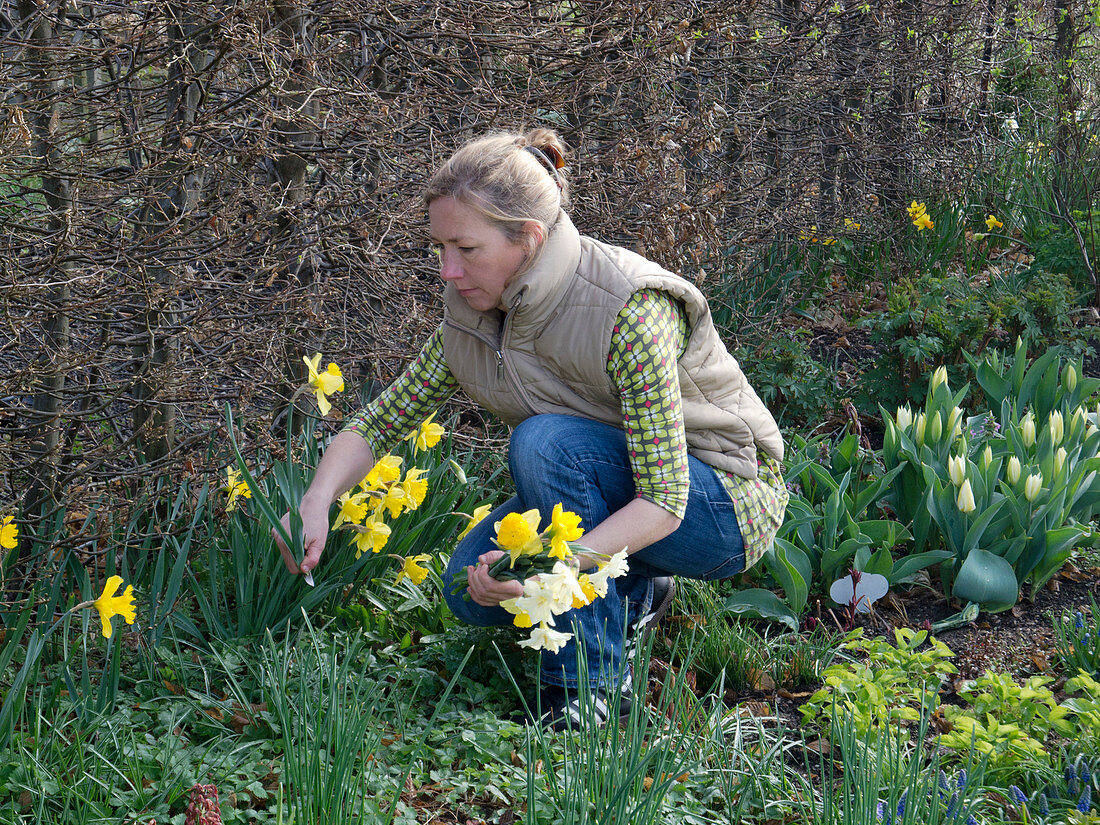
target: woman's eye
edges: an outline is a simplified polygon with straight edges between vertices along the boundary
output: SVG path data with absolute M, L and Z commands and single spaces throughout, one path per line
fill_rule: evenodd
M 473 247 L 461 247 L 460 245 L 459 250 L 464 253 L 469 253 L 474 251 L 476 249 Z

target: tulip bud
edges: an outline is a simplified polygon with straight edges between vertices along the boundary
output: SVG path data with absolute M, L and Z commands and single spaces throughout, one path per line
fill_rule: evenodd
M 971 513 L 976 509 L 976 505 L 969 479 L 964 479 L 958 491 L 957 500 L 957 506 L 960 512 L 965 513 Z
M 1005 476 L 1010 485 L 1015 486 L 1019 479 L 1021 471 L 1021 463 L 1018 457 L 1012 455 L 1008 461 Z
M 1075 410 L 1071 420 L 1072 422 L 1070 430 L 1071 434 L 1078 432 L 1079 429 L 1083 429 L 1088 424 L 1088 418 L 1083 405 L 1079 405 Z
M 1062 441 L 1064 434 L 1064 422 L 1063 417 L 1060 411 L 1055 410 L 1050 413 L 1048 422 L 1048 426 L 1051 436 L 1053 445 L 1057 445 Z
M 960 487 L 966 478 L 966 461 L 964 457 L 960 455 L 949 456 L 948 463 L 948 472 L 950 480 L 955 487 Z
M 1034 419 L 1030 411 L 1021 422 L 1021 435 L 1025 447 L 1030 448 L 1034 446 L 1036 439 L 1036 431 Z
M 1042 488 L 1043 479 L 1041 473 L 1035 473 L 1028 476 L 1024 486 L 1024 493 L 1025 499 L 1029 502 L 1033 502 L 1038 496 Z
M 988 471 L 993 459 L 991 447 L 987 444 L 982 453 L 982 469 Z
M 947 372 L 945 366 L 939 366 L 934 372 L 930 384 L 930 391 L 934 393 L 940 384 L 947 386 Z
M 943 429 L 941 416 L 938 410 L 929 422 L 928 429 L 928 438 L 930 442 L 935 443 L 939 442 Z
M 1066 451 L 1064 447 L 1059 447 L 1055 454 L 1053 467 L 1055 476 L 1060 474 L 1065 462 L 1067 455 Z
M 1077 386 L 1078 376 L 1074 364 L 1068 363 L 1063 370 L 1062 381 L 1067 390 L 1073 392 Z
M 946 429 L 951 432 L 953 438 L 957 438 L 961 434 L 962 420 L 962 409 L 955 405 L 950 412 Z
M 1085 434 L 1086 438 L 1090 438 L 1098 432 L 1098 428 L 1094 425 L 1090 423 L 1085 430 Z
M 919 413 L 916 419 L 914 434 L 915 439 L 918 446 L 923 446 L 926 426 L 926 417 L 924 413 Z
M 899 429 L 905 432 L 913 422 L 913 415 L 910 408 L 907 404 L 906 406 L 897 408 L 896 422 Z

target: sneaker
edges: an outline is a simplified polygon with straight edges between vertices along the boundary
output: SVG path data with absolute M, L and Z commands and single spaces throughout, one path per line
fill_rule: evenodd
M 656 630 L 659 623 L 669 610 L 675 595 L 675 580 L 671 577 L 657 577 L 652 579 L 653 589 L 651 605 L 648 612 L 638 618 L 627 627 L 627 636 L 628 644 L 631 648 L 639 642 L 647 640 Z
M 583 698 L 574 689 L 567 692 L 565 688 L 554 685 L 547 685 L 542 688 L 541 699 L 542 715 L 539 720 L 541 727 L 556 731 L 577 729 L 586 719 L 597 726 L 602 726 L 612 719 L 617 719 L 620 725 L 626 723 L 631 713 L 632 701 L 629 693 L 621 693 L 609 696 L 602 691 L 598 691 Z

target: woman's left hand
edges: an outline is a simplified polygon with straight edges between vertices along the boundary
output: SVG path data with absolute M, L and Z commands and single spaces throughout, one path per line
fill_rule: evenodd
M 487 607 L 498 606 L 502 601 L 521 596 L 523 592 L 522 584 L 514 580 L 500 581 L 489 575 L 489 567 L 506 553 L 494 550 L 478 556 L 478 564 L 467 567 L 468 581 L 468 592 L 472 600 L 479 605 Z

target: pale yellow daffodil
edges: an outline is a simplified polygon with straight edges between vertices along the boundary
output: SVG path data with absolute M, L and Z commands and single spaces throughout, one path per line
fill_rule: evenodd
M 573 634 L 559 632 L 552 629 L 545 623 L 540 623 L 539 627 L 533 630 L 529 638 L 518 643 L 521 646 L 536 650 L 546 650 L 552 653 L 557 653 L 571 638 Z
M 547 537 L 550 542 L 550 556 L 564 561 L 572 555 L 568 542 L 580 539 L 584 533 L 584 529 L 580 527 L 580 516 L 573 512 L 564 510 L 561 503 L 557 503 L 553 508 L 550 526 L 547 531 Z
M 240 471 L 234 467 L 231 466 L 226 468 L 226 483 L 222 488 L 228 495 L 225 509 L 228 512 L 235 510 L 238 505 L 237 498 L 251 498 L 251 491 L 246 482 L 242 480 Z

